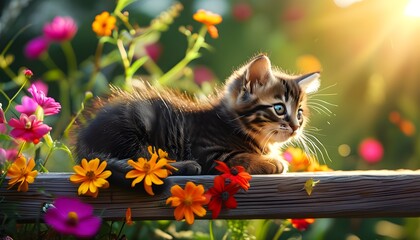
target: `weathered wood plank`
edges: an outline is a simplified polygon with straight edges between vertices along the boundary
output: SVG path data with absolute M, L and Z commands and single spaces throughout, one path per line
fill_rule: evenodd
M 221 212 L 219 218 L 232 219 L 255 219 L 325 217 L 333 218 L 340 217 L 420 217 L 420 171 L 404 171 L 360 171 L 301 173 L 290 173 L 282 175 L 254 175 L 248 192 L 241 192 L 237 194 L 238 208 Z M 165 201 L 170 194 L 169 189 L 173 184 L 184 185 L 188 180 L 203 184 L 206 189 L 212 185 L 214 176 L 172 176 L 167 179 L 164 190 L 152 197 L 131 189 L 125 189 L 114 186 L 109 189 L 101 189 L 98 198 L 80 197 L 84 201 L 93 205 L 96 213 L 108 220 L 120 220 L 124 218 L 127 207 L 131 207 L 134 219 L 173 219 L 173 208 L 165 205 Z M 35 221 L 40 215 L 41 206 L 46 202 L 51 202 L 57 196 L 77 196 L 77 187 L 68 180 L 71 173 L 51 173 L 39 175 L 26 193 L 18 192 L 14 190 L 7 190 L 7 178 L 0 188 L 0 218 L 17 216 L 20 222 Z M 314 187 L 313 194 L 309 197 L 303 188 L 305 181 L 311 178 L 321 181 Z M 210 213 L 204 218 L 211 218 Z

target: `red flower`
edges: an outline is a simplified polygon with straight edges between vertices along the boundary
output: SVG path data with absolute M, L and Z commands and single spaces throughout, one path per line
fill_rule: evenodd
M 22 139 L 26 141 L 36 142 L 51 130 L 51 127 L 45 124 L 41 121 L 37 120 L 35 115 L 28 116 L 25 114 L 21 114 L 20 118 L 18 119 L 13 118 L 9 120 L 8 124 L 14 128 L 9 134 L 13 137 Z
M 221 176 L 216 176 L 214 179 L 214 186 L 206 191 L 206 195 L 211 199 L 208 205 L 208 209 L 212 211 L 212 217 L 213 219 L 217 218 L 223 206 L 232 209 L 237 207 L 237 202 L 235 198 L 234 199 L 234 195 L 239 191 L 240 187 L 238 184 L 230 182 L 227 186 L 225 183 L 225 179 Z
M 214 161 L 219 165 L 215 167 L 218 171 L 222 172 L 221 176 L 226 179 L 230 179 L 231 183 L 233 184 L 237 184 L 245 190 L 246 190 L 250 187 L 249 180 L 252 178 L 250 174 L 245 171 L 244 167 L 240 166 L 236 166 L 229 168 L 224 162 L 215 160 L 217 161 Z
M 311 218 L 307 218 L 305 219 L 291 219 L 292 226 L 300 231 L 302 231 L 306 230 L 309 226 L 311 224 L 315 222 L 315 219 Z

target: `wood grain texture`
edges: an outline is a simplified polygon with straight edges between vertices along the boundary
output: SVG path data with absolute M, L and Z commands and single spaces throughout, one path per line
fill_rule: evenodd
M 420 171 L 402 171 L 358 171 L 303 173 L 291 173 L 280 175 L 254 175 L 250 183 L 252 187 L 246 192 L 241 191 L 237 195 L 238 209 L 222 210 L 219 219 L 272 219 L 320 217 L 334 218 L 343 217 L 420 217 Z M 124 220 L 126 208 L 131 207 L 133 218 L 139 220 L 173 219 L 173 209 L 164 203 L 170 195 L 169 187 L 175 184 L 183 185 L 188 181 L 203 184 L 206 189 L 212 186 L 214 176 L 172 176 L 167 179 L 164 188 L 154 191 L 158 193 L 154 196 L 150 196 L 137 189 L 125 189 L 112 186 L 108 189 L 101 189 L 98 198 L 79 196 L 82 201 L 93 204 L 96 214 L 107 220 Z M 0 222 L 4 218 L 15 217 L 21 222 L 33 222 L 40 218 L 42 205 L 47 202 L 51 203 L 55 197 L 62 196 L 77 197 L 77 185 L 72 184 L 69 180 L 70 173 L 39 174 L 34 183 L 29 185 L 29 192 L 18 192 L 14 189 L 7 190 L 7 178 L 0 188 Z M 309 197 L 304 188 L 305 182 L 311 178 L 319 181 Z M 204 218 L 212 218 L 209 212 Z

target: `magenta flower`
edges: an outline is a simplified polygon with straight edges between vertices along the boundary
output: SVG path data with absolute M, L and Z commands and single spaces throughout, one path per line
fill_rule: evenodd
M 16 149 L 6 149 L 0 148 L 0 164 L 2 164 L 8 161 L 14 160 L 17 156 L 18 152 Z
M 44 28 L 43 29 L 44 36 L 45 36 L 50 40 L 60 42 L 64 41 L 71 40 L 77 32 L 78 28 L 74 20 L 70 17 L 64 17 L 56 16 L 52 21 L 52 22 L 45 24 Z
M 36 87 L 38 91 L 42 91 L 46 96 L 48 93 L 48 85 L 41 80 L 37 79 L 39 80 L 34 81 L 32 84 L 36 86 L 34 87 Z
M 26 141 L 36 142 L 51 130 L 52 128 L 37 119 L 35 115 L 27 116 L 26 114 L 22 113 L 19 119 L 11 118 L 8 123 L 13 128 L 10 133 L 11 136 L 17 139 L 22 139 Z
M 44 217 L 45 222 L 59 233 L 73 235 L 78 238 L 89 238 L 95 236 L 100 227 L 101 223 L 101 219 L 98 217 L 93 215 L 93 209 L 91 205 L 82 202 L 77 199 L 61 197 L 55 200 L 52 207 L 48 208 Z
M 25 56 L 29 59 L 38 59 L 43 53 L 47 51 L 49 44 L 47 40 L 43 37 L 37 37 L 37 38 L 30 40 L 26 45 L 24 51 Z
M 371 138 L 367 138 L 360 143 L 359 148 L 359 153 L 362 158 L 367 162 L 370 163 L 374 163 L 379 162 L 382 158 L 384 153 L 384 149 L 382 145 L 378 140 Z
M 33 99 L 27 96 L 23 96 L 21 102 L 22 100 L 22 104 L 20 105 L 16 105 L 15 108 L 18 112 L 23 113 L 27 115 L 31 115 L 34 114 L 38 106 L 38 103 Z
M 0 102 L 0 134 L 5 134 L 7 131 L 6 120 L 4 114 L 4 112 L 2 108 L 2 104 Z
M 36 86 L 33 83 L 30 88 L 28 90 L 31 94 L 36 103 L 43 108 L 44 114 L 45 116 L 57 114 L 60 111 L 61 107 L 60 103 L 56 102 L 53 98 L 49 97 L 47 97 L 45 93 L 42 91 L 38 90 Z

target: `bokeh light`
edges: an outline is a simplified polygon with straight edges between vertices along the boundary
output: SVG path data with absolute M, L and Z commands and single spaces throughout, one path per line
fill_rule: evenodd
M 367 138 L 360 143 L 359 148 L 359 153 L 360 155 L 366 162 L 371 163 L 375 163 L 381 160 L 383 156 L 384 152 L 383 146 L 382 145 L 378 140 L 371 138 Z

